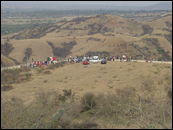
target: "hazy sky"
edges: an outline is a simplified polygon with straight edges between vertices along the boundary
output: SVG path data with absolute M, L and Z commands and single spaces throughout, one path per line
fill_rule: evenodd
M 57 8 L 61 9 L 62 8 L 64 9 L 80 7 L 80 8 L 95 7 L 108 7 L 123 6 L 127 6 L 131 7 L 136 6 L 136 7 L 141 6 L 148 6 L 164 2 L 170 2 L 170 5 L 172 2 L 170 1 L 2 1 L 2 6 L 13 7 L 17 7 L 26 8 L 24 7 L 33 8 L 31 7 L 38 8 L 36 7 L 41 8 Z
M 84 5 L 88 4 L 86 5 L 90 4 L 105 5 L 113 5 L 111 4 L 118 6 L 146 6 L 159 3 L 164 2 L 169 2 L 167 1 L 1 1 L 4 3 L 12 4 L 16 5 L 20 4 L 18 5 L 22 4 L 35 5 L 41 5 L 45 4 L 43 5 L 50 4 L 60 4 L 65 5 L 63 4 L 68 5 L 72 4 L 79 5 L 84 4 Z

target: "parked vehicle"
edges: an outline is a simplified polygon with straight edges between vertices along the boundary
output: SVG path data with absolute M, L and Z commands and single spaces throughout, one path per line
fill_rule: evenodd
M 84 62 L 83 60 L 83 65 L 88 65 L 89 63 L 88 59 L 87 61 L 86 59 Z
M 106 59 L 102 59 L 101 62 L 101 64 L 106 64 L 107 62 L 107 60 Z
M 101 61 L 98 56 L 93 56 L 89 61 L 93 63 L 97 63 Z

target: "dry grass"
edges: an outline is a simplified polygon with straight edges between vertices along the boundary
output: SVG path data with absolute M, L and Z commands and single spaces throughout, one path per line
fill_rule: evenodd
M 6 102 L 5 105 L 2 101 L 3 112 L 2 110 L 3 121 L 1 123 L 3 128 L 118 128 L 123 126 L 125 128 L 171 128 L 172 124 L 171 108 L 172 108 L 171 102 L 172 92 L 171 86 L 172 80 L 172 76 L 170 66 L 161 63 L 159 67 L 155 65 L 146 63 L 135 63 L 135 68 L 129 72 L 127 69 L 130 65 L 125 62 L 110 62 L 104 66 L 104 74 L 102 70 L 102 64 L 92 64 L 86 69 L 84 69 L 82 64 L 64 65 L 66 66 L 55 69 L 48 75 L 37 75 L 37 72 L 33 72 L 33 80 L 15 85 L 10 91 L 2 92 L 2 98 L 6 100 L 17 95 L 24 102 L 19 105 L 19 101 Z M 154 74 L 151 70 L 157 70 L 158 67 L 160 70 L 159 75 Z M 56 112 L 59 116 L 58 120 L 54 119 L 53 116 Z M 93 119 L 92 123 L 84 123 L 89 118 Z M 14 111 L 18 110 L 13 116 L 11 111 Z M 24 103 L 29 100 L 34 101 L 29 103 Z M 5 110 L 7 104 L 12 104 Z M 61 117 L 60 110 L 64 111 Z M 107 85 L 113 86 L 111 90 Z M 163 83 L 158 84 L 159 80 Z M 120 65 L 122 69 L 119 69 Z M 90 91 L 90 94 L 86 93 Z M 61 81 L 63 82 L 56 82 Z
M 153 28 L 153 31 L 150 35 L 147 31 L 147 35 L 141 36 L 142 33 L 144 33 L 143 27 L 143 23 L 133 21 L 118 16 L 104 15 L 100 17 L 92 17 L 87 20 L 78 24 L 74 24 L 71 20 L 61 27 L 61 29 L 52 30 L 51 32 L 43 30 L 36 29 L 31 31 L 26 31 L 21 33 L 21 36 L 26 36 L 26 39 L 18 40 L 11 39 L 10 43 L 11 42 L 14 46 L 14 50 L 10 53 L 10 57 L 13 57 L 21 63 L 24 56 L 24 52 L 26 48 L 30 47 L 33 51 L 32 56 L 31 54 L 30 63 L 32 58 L 40 60 L 44 60 L 48 56 L 52 56 L 53 52 L 52 48 L 47 44 L 47 40 L 48 41 L 52 42 L 56 48 L 62 48 L 62 43 L 71 41 L 75 40 L 77 44 L 69 50 L 73 53 L 69 54 L 73 56 L 79 55 L 83 55 L 91 52 L 106 52 L 106 54 L 110 53 L 112 55 L 119 55 L 127 53 L 127 55 L 136 56 L 140 54 L 137 50 L 130 45 L 130 43 L 138 43 L 147 44 L 141 39 L 146 38 L 155 38 L 159 40 L 160 46 L 166 50 L 168 50 L 169 56 L 172 56 L 172 49 L 170 42 L 164 37 L 161 35 L 167 35 L 169 31 L 164 31 L 163 28 L 167 28 L 165 22 L 171 21 L 171 16 L 164 17 L 153 21 L 144 23 L 146 27 L 147 26 Z M 88 32 L 93 31 L 93 28 L 88 25 L 95 25 L 95 31 L 98 32 L 103 33 L 107 27 L 109 31 L 104 34 L 98 34 L 88 35 Z M 42 37 L 38 39 L 35 37 L 28 39 L 27 38 L 34 33 L 32 32 L 47 34 Z M 155 50 L 156 56 L 152 53 L 154 58 L 160 58 L 159 53 L 153 48 L 151 44 L 148 47 L 150 52 L 154 52 Z M 113 37 L 110 35 L 106 35 L 106 33 L 110 33 L 114 35 Z M 156 36 L 155 33 L 160 33 L 160 36 Z M 58 26 L 64 23 L 57 23 Z M 91 37 L 93 39 L 88 41 Z M 102 24 L 104 20 L 105 24 Z M 50 25 L 55 27 L 56 25 Z M 104 26 L 101 29 L 100 26 Z M 124 24 L 119 24 L 123 22 Z M 46 30 L 51 30 L 50 28 Z M 42 49 L 40 52 L 40 47 Z M 136 37 L 132 36 L 135 35 Z M 2 37 L 5 38 L 6 36 Z M 100 41 L 97 40 L 100 39 Z M 68 53 L 67 54 L 69 57 Z
M 21 69 L 6 70 L 3 70 L 1 73 L 1 84 L 7 84 L 20 83 L 24 81 L 29 81 L 31 78 L 32 75 L 29 71 L 31 70 L 21 68 Z
M 14 86 L 8 85 L 5 85 L 1 86 L 1 91 L 8 91 L 14 88 L 12 87 Z
M 42 73 L 47 74 L 51 74 L 51 71 L 45 71 Z
M 119 126 L 123 125 L 127 128 L 133 128 L 135 125 L 135 128 L 170 128 L 171 120 L 171 104 L 162 101 L 158 101 L 151 98 L 147 99 L 144 97 L 137 96 L 135 89 L 127 87 L 128 88 L 120 89 L 115 93 L 112 93 L 108 95 L 101 94 L 96 96 L 91 93 L 86 93 L 82 98 L 80 103 L 76 100 L 72 105 L 67 102 L 59 98 L 58 93 L 51 92 L 40 92 L 37 97 L 35 101 L 28 107 L 24 106 L 21 100 L 14 98 L 10 101 L 4 102 L 2 104 L 2 128 L 60 128 L 64 129 L 71 128 L 106 128 L 102 125 L 97 122 L 101 120 L 105 121 L 103 125 L 110 124 Z M 95 119 L 88 122 L 88 117 Z M 76 109 L 79 105 L 81 109 Z M 11 113 L 15 110 L 15 114 Z M 76 121 L 74 117 L 78 119 Z M 8 107 L 8 109 L 4 108 Z

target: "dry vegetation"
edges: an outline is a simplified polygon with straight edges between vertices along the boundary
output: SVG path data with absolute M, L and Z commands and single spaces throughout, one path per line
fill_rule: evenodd
M 30 80 L 32 74 L 29 72 L 27 71 L 31 71 L 27 68 L 26 69 L 24 68 L 20 69 L 3 70 L 1 73 L 1 84 L 8 84 L 19 83 L 21 82 Z
M 71 129 L 75 128 L 79 129 L 102 128 L 135 128 L 142 129 L 161 128 L 172 129 L 172 66 L 167 64 L 143 63 L 108 62 L 106 65 L 98 64 L 91 64 L 85 67 L 81 63 L 67 64 L 63 62 L 58 64 L 37 68 L 32 70 L 25 68 L 1 71 L 1 128 L 26 129 L 24 128 L 37 129 L 46 129 L 50 128 Z M 64 20 L 53 24 L 46 24 L 34 27 L 14 34 L 4 35 L 1 40 L 1 66 L 7 66 L 16 64 L 19 62 L 31 61 L 32 58 L 39 60 L 45 60 L 46 57 L 54 55 L 54 56 L 61 57 L 88 55 L 107 55 L 105 56 L 114 55 L 119 56 L 125 54 L 140 59 L 144 56 L 160 60 L 172 60 L 172 14 L 170 15 L 163 15 L 156 19 L 141 22 L 117 16 L 109 15 L 101 15 L 85 17 L 78 17 L 68 21 Z M 147 15 L 142 13 L 141 17 Z
M 32 70 L 32 79 L 26 82 L 23 81 L 19 82 L 14 82 L 14 79 L 10 78 L 7 80 L 10 84 L 1 86 L 2 99 L 1 100 L 1 128 L 60 128 L 64 129 L 71 128 L 77 128 L 81 129 L 86 128 L 159 128 L 172 128 L 172 66 L 165 64 L 143 63 L 129 63 L 109 62 L 105 65 L 97 64 L 92 64 L 85 68 L 80 64 L 64 64 L 62 68 L 59 66 L 52 69 L 44 68 L 39 74 L 37 70 Z M 20 71 L 14 70 L 18 78 L 21 72 L 22 74 L 24 70 Z M 12 74 L 14 76 L 14 72 L 4 72 L 4 76 Z M 1 82 L 7 79 L 1 77 Z
M 8 37 L 10 38 L 10 42 L 14 47 L 13 51 L 9 53 L 9 56 L 15 58 L 18 62 L 23 62 L 23 58 L 25 57 L 25 51 L 28 47 L 32 49 L 32 53 L 29 59 L 30 62 L 32 58 L 36 59 L 43 60 L 46 58 L 45 57 L 53 55 L 61 57 L 70 56 L 68 55 L 76 56 L 80 56 L 92 52 L 105 52 L 111 55 L 120 55 L 124 54 L 132 56 L 132 57 L 142 59 L 143 55 L 152 58 L 159 60 L 172 60 L 172 37 L 171 39 L 172 29 L 171 27 L 172 23 L 172 16 L 168 15 L 162 16 L 157 19 L 142 22 L 128 19 L 123 17 L 111 15 L 96 15 L 98 16 L 81 17 L 77 18 L 67 21 L 61 21 L 53 24 L 49 24 L 29 29 L 15 34 L 5 35 L 1 38 L 3 44 L 5 39 Z M 155 46 L 154 44 L 147 44 L 146 39 L 156 39 L 159 46 Z M 137 47 L 133 46 L 134 43 Z M 42 48 L 42 50 L 39 49 Z

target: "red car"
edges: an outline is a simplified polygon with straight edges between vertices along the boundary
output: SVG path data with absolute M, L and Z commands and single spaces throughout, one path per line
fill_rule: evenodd
M 89 63 L 89 61 L 85 60 L 84 62 L 83 60 L 83 65 L 88 65 Z

